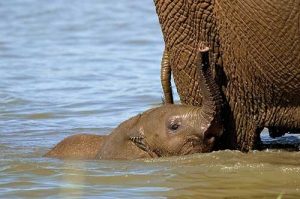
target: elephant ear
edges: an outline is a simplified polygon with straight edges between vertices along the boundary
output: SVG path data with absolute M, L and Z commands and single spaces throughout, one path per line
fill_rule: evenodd
M 131 129 L 128 133 L 127 135 L 128 135 L 129 140 L 139 148 L 146 152 L 150 153 L 151 151 L 151 150 L 147 142 L 146 141 L 144 133 L 142 128 L 138 128 L 136 125 L 135 128 Z
M 145 137 L 143 129 L 139 127 L 139 120 L 141 116 L 141 114 L 137 114 L 139 115 L 133 117 L 119 125 L 118 129 L 122 129 L 122 131 L 126 131 L 125 141 L 126 140 L 128 140 L 134 144 L 139 148 L 143 150 L 143 151 L 150 152 L 150 148 L 145 139 Z
M 137 115 L 123 122 L 117 127 L 114 129 L 110 135 L 108 135 L 105 141 L 99 151 L 96 157 L 100 159 L 117 159 L 121 156 L 121 159 L 125 159 L 123 157 L 126 152 L 128 144 L 130 140 L 130 136 L 134 133 L 135 133 L 137 128 L 136 127 L 138 122 L 141 115 Z
M 149 152 L 147 151 L 151 151 L 150 150 L 148 146 L 145 141 L 144 137 L 140 136 L 133 136 L 129 138 L 132 143 L 133 143 L 138 147 L 144 151 Z

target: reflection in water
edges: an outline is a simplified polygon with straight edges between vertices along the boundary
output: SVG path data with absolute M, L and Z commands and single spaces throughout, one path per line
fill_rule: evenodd
M 76 1 L 57 0 L 51 1 L 26 0 L 12 0 L 0 2 L 0 77 L 0 194 L 1 198 L 46 198 L 91 198 L 96 197 L 113 198 L 276 198 L 281 195 L 285 198 L 300 198 L 300 153 L 280 150 L 255 151 L 245 154 L 235 151 L 223 151 L 206 154 L 196 154 L 191 156 L 132 161 L 64 161 L 41 157 L 49 148 L 67 136 L 80 132 L 103 134 L 110 132 L 113 127 L 129 117 L 161 103 L 161 94 L 159 68 L 163 45 L 162 37 L 152 0 L 146 1 L 135 0 L 87 1 Z M 266 144 L 285 142 L 291 144 L 300 137 L 285 137 L 275 141 L 263 135 Z

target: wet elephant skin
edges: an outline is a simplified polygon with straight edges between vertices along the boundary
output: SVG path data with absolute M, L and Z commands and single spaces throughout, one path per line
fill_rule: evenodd
M 160 107 L 151 109 L 129 119 L 120 124 L 117 128 L 113 130 L 111 134 L 104 136 L 99 135 L 81 134 L 71 136 L 64 139 L 44 156 L 63 159 L 129 159 L 150 158 L 171 156 L 184 155 L 203 152 L 208 152 L 212 151 L 216 140 L 221 136 L 221 132 L 211 127 L 211 122 L 207 118 L 207 113 L 203 112 L 203 108 L 185 105 L 165 105 Z
M 299 0 L 264 0 L 154 0 L 165 43 L 165 50 L 162 65 L 162 84 L 167 102 L 172 103 L 169 80 L 172 73 L 182 103 L 200 107 L 203 102 L 203 90 L 199 85 L 201 75 L 198 67 L 197 48 L 204 43 L 210 48 L 210 64 L 212 68 L 214 78 L 217 83 L 224 100 L 221 116 L 224 120 L 224 132 L 220 148 L 238 149 L 244 151 L 258 148 L 260 141 L 260 133 L 264 127 L 270 128 L 272 137 L 277 137 L 287 132 L 299 133 L 300 125 L 300 30 L 299 22 L 300 8 Z

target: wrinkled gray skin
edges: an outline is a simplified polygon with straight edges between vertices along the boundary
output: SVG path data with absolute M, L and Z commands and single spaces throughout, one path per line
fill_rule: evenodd
M 157 108 L 151 109 L 122 123 L 110 134 L 106 136 L 81 134 L 68 137 L 59 143 L 44 156 L 65 159 L 133 159 L 161 157 L 192 154 L 202 152 L 208 152 L 213 149 L 215 141 L 222 133 L 213 131 L 210 125 L 211 121 L 207 120 L 207 113 L 203 112 L 202 108 L 184 105 L 167 105 Z
M 165 50 L 162 63 L 162 83 L 167 103 L 173 102 L 170 86 L 171 71 L 182 103 L 200 107 L 203 102 L 203 89 L 198 85 L 202 77 L 198 67 L 197 50 L 200 44 L 206 44 L 210 49 L 210 64 L 212 68 L 214 78 L 218 85 L 223 97 L 225 105 L 222 109 L 220 117 L 224 118 L 224 132 L 220 148 L 228 148 L 246 151 L 259 147 L 260 139 L 259 135 L 264 127 L 269 127 L 271 136 L 276 137 L 290 131 L 299 134 L 300 122 L 300 19 L 300 5 L 299 0 L 200 0 L 154 0 L 165 41 Z

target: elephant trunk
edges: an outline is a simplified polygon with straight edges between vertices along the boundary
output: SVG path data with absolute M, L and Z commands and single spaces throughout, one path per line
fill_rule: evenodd
M 202 93 L 202 111 L 205 115 L 204 119 L 205 118 L 207 118 L 210 122 L 210 128 L 213 128 L 213 131 L 222 131 L 222 123 L 220 115 L 221 115 L 222 103 L 222 97 L 219 88 L 214 79 L 212 74 L 210 61 L 209 60 L 209 48 L 201 44 L 199 50 L 199 55 L 200 71 L 199 85 L 201 89 Z

